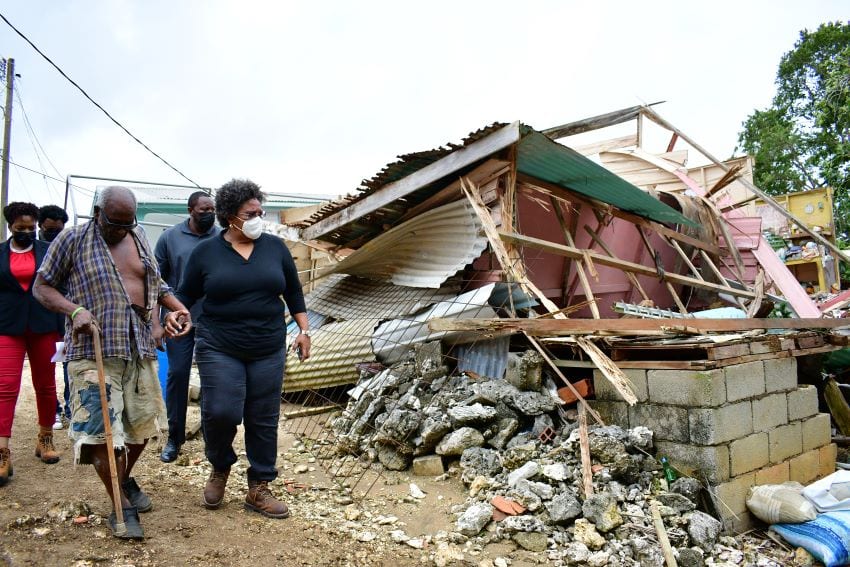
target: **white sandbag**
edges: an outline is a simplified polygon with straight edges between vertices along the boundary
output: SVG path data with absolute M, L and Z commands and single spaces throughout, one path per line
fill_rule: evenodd
M 796 482 L 787 482 L 782 484 L 753 486 L 749 491 L 746 503 L 749 510 L 758 518 L 768 524 L 783 523 L 800 523 L 813 520 L 817 517 L 817 512 L 812 503 L 803 496 L 802 492 L 804 487 Z
M 839 470 L 807 486 L 803 491 L 803 495 L 813 503 L 818 512 L 824 512 L 845 510 L 850 510 L 850 471 L 846 470 Z

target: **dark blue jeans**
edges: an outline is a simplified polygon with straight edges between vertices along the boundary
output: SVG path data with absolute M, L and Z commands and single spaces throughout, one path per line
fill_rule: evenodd
M 285 347 L 271 355 L 255 360 L 244 360 L 214 349 L 200 336 L 196 341 L 196 359 L 201 377 L 201 401 L 202 423 L 206 456 L 215 470 L 226 470 L 238 460 L 232 446 L 239 424 L 244 422 L 244 430 L 246 454 L 250 465 L 247 474 L 249 480 L 270 481 L 277 477 L 276 461 L 278 424 L 280 411 L 285 355 Z
M 185 442 L 186 418 L 191 367 L 195 343 L 195 332 L 193 328 L 187 335 L 178 339 L 172 339 L 166 340 L 166 348 L 168 360 L 168 374 L 166 384 L 165 398 L 168 422 L 169 438 L 174 442 L 181 445 Z

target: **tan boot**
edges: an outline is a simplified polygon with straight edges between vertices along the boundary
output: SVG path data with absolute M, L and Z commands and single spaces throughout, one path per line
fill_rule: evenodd
M 10 457 L 10 450 L 6 447 L 0 449 L 0 486 L 5 485 L 13 474 L 13 469 Z
M 223 501 L 227 479 L 229 478 L 230 468 L 223 471 L 217 471 L 213 469 L 210 474 L 203 493 L 203 504 L 208 509 L 216 509 L 220 507 Z
M 289 511 L 287 506 L 275 498 L 269 489 L 267 481 L 256 481 L 248 479 L 248 485 L 249 489 L 245 502 L 245 508 L 249 510 L 257 512 L 267 517 L 272 518 L 281 519 L 289 517 Z
M 41 461 L 47 464 L 52 464 L 57 463 L 60 459 L 59 453 L 55 448 L 53 441 L 53 434 L 51 430 L 50 432 L 41 432 L 38 434 L 38 438 L 35 455 L 41 459 Z

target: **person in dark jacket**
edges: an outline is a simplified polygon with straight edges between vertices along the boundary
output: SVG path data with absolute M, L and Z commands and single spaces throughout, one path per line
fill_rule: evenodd
M 265 196 L 254 182 L 234 179 L 220 188 L 215 195 L 216 217 L 224 230 L 217 236 L 200 242 L 193 251 L 182 276 L 178 297 L 189 310 L 198 299 L 204 298 L 196 333 L 196 358 L 201 378 L 201 411 L 206 456 L 213 467 L 203 493 L 203 506 L 214 510 L 222 505 L 230 468 L 238 460 L 232 445 L 239 424 L 244 423 L 246 453 L 250 466 L 247 471 L 248 487 L 245 508 L 271 518 L 286 518 L 290 514 L 287 506 L 272 495 L 268 483 L 276 478 L 277 435 L 286 348 L 285 304 L 301 331 L 292 344 L 304 360 L 310 356 L 310 338 L 305 304 L 294 261 L 285 244 L 275 236 L 263 233 L 262 206 Z
M 40 240 L 50 243 L 55 239 L 64 228 L 69 219 L 67 212 L 61 207 L 54 205 L 46 205 L 39 208 L 38 221 L 38 236 Z M 63 375 L 64 389 L 63 400 L 57 400 L 55 424 L 53 426 L 54 430 L 64 429 L 65 424 L 69 422 L 71 417 L 69 399 L 70 394 L 67 368 L 67 364 L 63 364 Z M 57 321 L 57 331 L 60 337 L 64 335 L 65 325 L 65 315 L 56 313 Z
M 39 431 L 35 453 L 44 463 L 51 464 L 58 462 L 60 457 L 54 446 L 53 433 L 56 399 L 55 364 L 51 362 L 58 337 L 56 315 L 43 307 L 33 296 L 33 283 L 49 245 L 36 239 L 38 208 L 32 203 L 14 202 L 2 209 L 12 237 L 0 245 L 0 486 L 5 485 L 13 473 L 9 446 L 15 409 L 21 385 L 24 356 L 29 358 L 33 386 L 36 397 Z
M 177 291 L 185 265 L 194 249 L 200 242 L 216 237 L 220 229 L 214 225 L 215 221 L 214 203 L 208 192 L 198 191 L 191 194 L 187 202 L 189 218 L 165 231 L 158 240 L 155 249 L 155 255 L 163 280 L 171 287 Z M 185 440 L 186 418 L 190 378 L 195 342 L 195 330 L 178 340 L 167 340 L 168 372 L 165 393 L 169 432 L 167 441 L 160 455 L 162 461 L 168 463 L 175 461 Z M 191 314 L 194 321 L 198 318 L 203 302 L 198 302 L 193 306 Z

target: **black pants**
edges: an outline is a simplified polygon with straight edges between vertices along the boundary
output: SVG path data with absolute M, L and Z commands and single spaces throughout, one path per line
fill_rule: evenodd
M 169 438 L 180 446 L 185 442 L 186 418 L 190 377 L 195 341 L 195 332 L 193 328 L 188 334 L 178 339 L 166 339 L 166 346 L 168 361 L 168 372 L 165 395 L 168 422 Z
M 273 354 L 257 360 L 244 360 L 212 348 L 204 339 L 199 337 L 196 341 L 196 359 L 201 377 L 201 402 L 202 422 L 206 456 L 215 470 L 226 470 L 238 460 L 232 446 L 239 423 L 244 422 L 246 456 L 250 465 L 247 475 L 250 480 L 269 481 L 276 479 L 277 434 L 280 410 L 285 356 L 285 346 Z

